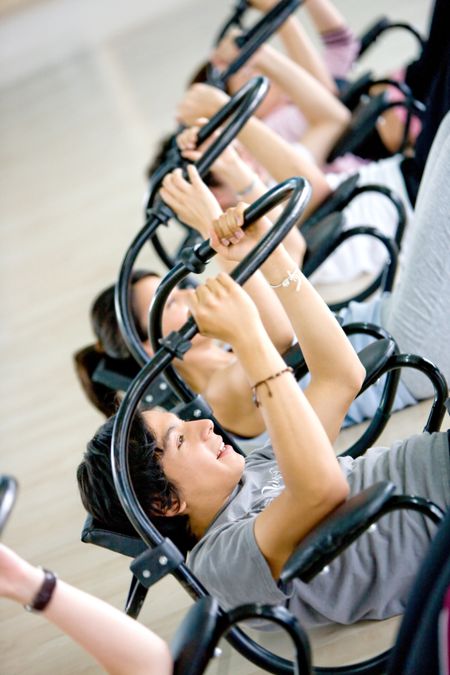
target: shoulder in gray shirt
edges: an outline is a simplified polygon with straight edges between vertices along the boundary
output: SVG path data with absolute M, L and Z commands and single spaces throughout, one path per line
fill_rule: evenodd
M 249 602 L 256 602 L 287 605 L 306 628 L 331 623 L 352 623 L 362 619 L 383 619 L 403 612 L 409 589 L 435 529 L 433 525 L 419 514 L 403 511 L 390 514 L 379 521 L 375 530 L 364 535 L 308 585 L 295 579 L 287 595 L 279 589 L 255 540 L 253 527 L 255 516 L 283 490 L 283 481 L 270 445 L 250 453 L 246 459 L 246 468 L 242 479 L 203 537 L 189 554 L 188 565 L 225 609 Z M 374 483 L 383 480 L 391 480 L 397 487 L 398 493 L 419 495 L 431 499 L 444 509 L 448 508 L 450 500 L 450 460 L 447 433 L 416 435 L 389 448 L 373 448 L 357 459 L 339 458 L 339 463 L 349 482 L 352 495 Z

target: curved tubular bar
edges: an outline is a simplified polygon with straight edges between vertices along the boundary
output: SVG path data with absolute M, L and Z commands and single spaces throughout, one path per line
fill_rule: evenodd
M 282 214 L 268 234 L 258 243 L 253 250 L 233 271 L 231 275 L 241 285 L 245 283 L 267 258 L 275 247 L 283 240 L 288 232 L 299 220 L 309 199 L 311 191 L 309 184 L 303 179 L 299 177 L 289 179 L 274 187 L 245 210 L 243 229 L 248 226 L 290 195 L 290 199 Z M 205 265 L 215 253 L 207 240 L 197 248 L 191 251 L 191 261 L 186 254 L 186 262 L 180 262 L 166 276 L 161 282 L 155 294 L 149 313 L 149 337 L 154 350 L 158 349 L 162 338 L 162 316 L 165 303 L 172 289 L 191 271 L 202 271 Z M 171 365 L 165 371 L 165 377 L 174 391 L 185 401 L 191 400 L 196 395 L 188 389 L 184 382 Z
M 381 115 L 392 108 L 407 108 L 407 117 L 403 129 L 402 139 L 399 146 L 394 152 L 403 152 L 407 145 L 411 118 L 414 113 L 422 120 L 426 107 L 421 101 L 415 99 L 409 86 L 404 83 L 388 78 L 372 80 L 370 76 L 362 81 L 359 87 L 355 84 L 354 89 L 350 84 L 343 98 L 343 102 L 349 106 L 355 105 L 349 126 L 336 141 L 327 158 L 329 162 L 348 152 L 358 153 L 358 149 L 373 129 Z M 401 92 L 403 99 L 396 101 L 390 101 L 386 90 L 374 94 L 369 93 L 373 86 L 390 86 Z
M 147 212 L 148 219 L 129 247 L 122 262 L 115 291 L 115 307 L 119 328 L 123 338 L 130 352 L 140 365 L 147 361 L 148 357 L 142 345 L 131 314 L 131 276 L 134 263 L 141 249 L 148 239 L 154 235 L 159 225 L 165 222 L 174 215 L 172 210 L 159 199 L 154 207 Z M 268 89 L 268 79 L 257 76 L 244 85 L 227 103 L 199 132 L 199 142 L 202 142 L 231 116 L 230 121 L 220 135 L 205 152 L 196 165 L 200 175 L 204 175 L 212 164 L 237 134 L 263 99 Z M 152 200 L 165 174 L 175 166 L 166 163 L 159 169 L 148 199 Z
M 243 34 L 237 37 L 236 44 L 241 50 L 235 59 L 224 71 L 220 72 L 211 64 L 209 64 L 208 73 L 208 82 L 216 87 L 224 89 L 229 77 L 238 71 L 267 39 L 273 35 L 273 34 L 300 5 L 303 0 L 280 0 L 267 14 L 263 15 L 253 27 Z
M 432 501 L 413 495 L 393 495 L 389 500 L 387 504 L 387 509 L 383 510 L 383 514 L 395 511 L 396 510 L 413 510 L 418 512 L 429 518 L 434 524 L 439 525 L 445 517 L 444 511 Z
M 362 56 L 369 47 L 373 45 L 376 40 L 384 33 L 392 29 L 403 29 L 412 34 L 416 39 L 419 44 L 421 51 L 425 45 L 425 41 L 419 32 L 414 27 L 409 24 L 402 22 L 391 23 L 387 17 L 385 17 L 376 24 L 363 35 L 361 39 L 361 44 L 358 56 Z
M 0 475 L 0 536 L 9 518 L 17 497 L 18 487 L 17 480 L 12 476 L 4 474 L 5 475 Z
M 432 406 L 426 423 L 423 429 L 424 432 L 433 432 L 439 430 L 446 411 L 445 401 L 448 397 L 448 385 L 444 376 L 437 366 L 428 359 L 414 354 L 398 354 L 392 356 L 390 360 L 389 369 L 407 367 L 417 370 L 425 374 L 431 381 L 435 390 Z
M 369 425 L 359 439 L 338 456 L 349 456 L 353 458 L 359 457 L 370 447 L 374 444 L 384 430 L 391 416 L 391 412 L 400 378 L 400 369 L 388 372 L 383 390 L 377 409 Z
M 349 456 L 353 458 L 359 457 L 369 447 L 376 441 L 384 430 L 391 416 L 391 412 L 400 378 L 400 371 L 398 368 L 387 373 L 386 379 L 377 409 L 369 425 L 362 435 L 346 450 L 339 454 L 343 456 Z M 380 326 L 364 322 L 355 322 L 341 327 L 348 336 L 362 333 L 377 339 L 388 339 L 396 344 L 390 333 Z M 396 346 L 396 354 L 398 354 L 398 347 Z
M 439 369 L 429 360 L 416 355 L 395 353 L 389 359 L 383 371 L 387 374 L 385 384 L 377 410 L 369 426 L 360 438 L 349 448 L 340 454 L 344 456 L 359 457 L 379 436 L 384 429 L 391 416 L 391 412 L 402 367 L 407 367 L 415 369 L 425 374 L 432 382 L 435 392 L 433 401 L 429 415 L 423 430 L 430 433 L 439 430 L 446 411 L 445 402 L 448 396 L 448 388 L 446 380 Z
M 237 26 L 241 28 L 242 27 L 241 22 L 242 17 L 245 13 L 249 7 L 248 0 L 237 0 L 236 4 L 234 8 L 233 12 L 229 18 L 224 24 L 218 33 L 214 41 L 214 45 L 217 46 L 222 39 L 224 37 L 231 27 Z
M 403 203 L 396 193 L 386 186 L 376 184 L 358 185 L 359 174 L 355 173 L 340 184 L 336 189 L 316 210 L 301 226 L 301 232 L 306 233 L 317 226 L 321 219 L 335 211 L 342 211 L 352 200 L 365 192 L 377 192 L 381 194 L 391 201 L 398 215 L 398 220 L 396 230 L 395 241 L 399 245 L 403 236 L 406 223 L 406 211 Z
M 231 118 L 229 122 L 220 135 L 209 147 L 195 164 L 200 175 L 204 176 L 214 162 L 239 132 L 263 100 L 269 88 L 269 80 L 261 75 L 250 80 L 238 90 L 216 114 L 212 116 L 206 124 L 198 132 L 198 145 L 200 145 L 227 120 Z M 146 212 L 149 218 L 153 213 L 152 206 L 157 192 L 165 175 L 173 169 L 186 163 L 180 154 L 174 137 L 174 145 L 168 154 L 168 158 L 151 177 L 150 181 Z
M 200 176 L 204 176 L 215 161 L 235 137 L 263 100 L 269 88 L 269 80 L 261 75 L 248 81 L 199 131 L 197 144 L 200 145 L 230 117 L 230 120 L 219 136 L 209 147 L 195 164 Z M 174 137 L 172 149 L 168 152 L 168 159 L 158 169 L 150 180 L 146 211 L 146 215 L 148 219 L 155 215 L 161 223 L 167 224 L 167 220 L 177 215 L 161 200 L 156 198 L 163 179 L 173 169 L 181 166 L 185 169 L 187 163 L 182 157 L 179 151 Z M 155 230 L 149 237 L 157 254 L 169 270 L 174 266 L 176 261 L 166 252 Z M 191 230 L 189 226 L 181 223 L 186 229 Z M 184 170 L 185 179 L 188 176 Z
M 369 336 L 373 337 L 376 339 L 387 339 L 395 341 L 391 334 L 387 330 L 382 327 L 375 324 L 370 323 L 366 322 L 352 322 L 349 324 L 343 324 L 342 328 L 346 335 L 350 336 L 350 335 L 362 333 Z
M 311 672 L 311 653 L 308 636 L 294 615 L 283 606 L 264 605 L 255 603 L 243 605 L 231 610 L 226 613 L 224 624 L 222 627 L 221 635 L 232 626 L 240 622 L 250 619 L 263 619 L 277 624 L 283 628 L 289 635 L 293 641 L 296 653 L 296 660 L 297 672 L 302 674 Z
M 394 239 L 399 247 L 403 236 L 406 224 L 406 210 L 400 197 L 392 190 L 386 186 L 374 184 L 365 184 L 367 185 L 356 186 L 350 198 L 342 207 L 343 208 L 353 199 L 366 192 L 376 192 L 386 197 L 393 205 L 396 211 L 397 211 L 398 219 L 396 231 Z
M 315 258 L 306 262 L 303 271 L 306 276 L 311 275 L 331 253 L 348 239 L 354 236 L 369 235 L 378 240 L 384 245 L 388 253 L 389 259 L 382 270 L 372 282 L 364 289 L 355 296 L 329 305 L 330 309 L 335 313 L 348 305 L 350 301 L 361 301 L 371 296 L 381 286 L 383 291 L 390 291 L 392 288 L 397 267 L 398 255 L 398 247 L 394 241 L 375 228 L 367 226 L 357 226 L 340 233 L 336 239 L 326 251 L 324 256 Z
M 163 542 L 162 536 L 150 521 L 138 501 L 131 482 L 128 460 L 128 443 L 132 419 L 144 392 L 152 379 L 164 370 L 174 357 L 173 347 L 163 346 L 143 368 L 131 384 L 119 408 L 114 425 L 111 452 L 112 471 L 116 490 L 122 506 L 131 523 L 145 543 L 151 548 Z M 301 216 L 309 198 L 311 190 L 309 184 L 304 179 L 296 177 L 276 186 L 246 210 L 245 215 L 246 225 L 253 222 L 280 202 L 290 196 L 289 202 L 282 215 L 277 222 L 246 258 L 235 269 L 232 276 L 238 283 L 243 284 L 283 239 L 291 227 L 295 225 Z M 237 649 L 255 663 L 275 673 L 294 673 L 292 663 L 275 655 L 260 646 L 237 629 L 231 629 L 229 639 Z M 193 597 L 200 597 L 206 594 L 205 589 L 183 563 L 173 573 Z M 198 330 L 194 321 L 190 318 L 177 333 L 181 342 L 191 339 Z M 197 255 L 206 259 L 214 253 L 208 242 L 204 242 L 197 250 Z
M 350 198 L 342 208 L 343 208 L 353 199 L 366 192 L 377 192 L 385 196 L 393 204 L 398 216 L 398 220 L 394 240 L 396 244 L 400 247 L 406 225 L 406 210 L 402 200 L 395 192 L 386 186 L 374 184 L 365 184 L 367 185 L 356 186 Z

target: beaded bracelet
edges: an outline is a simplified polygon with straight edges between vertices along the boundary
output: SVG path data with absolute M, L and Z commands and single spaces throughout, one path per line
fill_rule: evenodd
M 298 292 L 301 286 L 302 280 L 302 274 L 299 268 L 295 268 L 292 272 L 287 269 L 287 276 L 278 284 L 270 284 L 271 288 L 275 288 L 274 289 L 282 287 L 287 288 L 292 282 L 296 282 L 296 292 Z
M 257 397 L 257 391 L 256 391 L 259 386 L 265 384 L 267 391 L 269 397 L 272 397 L 272 393 L 269 386 L 268 382 L 277 378 L 287 372 L 293 372 L 293 369 L 290 367 L 286 367 L 280 371 L 256 383 L 252 388 L 252 396 L 254 404 L 258 409 L 261 405 L 261 403 Z

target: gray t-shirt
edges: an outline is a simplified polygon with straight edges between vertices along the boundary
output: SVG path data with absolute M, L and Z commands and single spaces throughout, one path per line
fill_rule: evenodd
M 319 575 L 308 585 L 295 579 L 287 596 L 279 589 L 254 538 L 254 518 L 283 490 L 283 480 L 271 447 L 268 445 L 247 455 L 244 475 L 227 502 L 189 556 L 188 565 L 210 592 L 227 608 L 250 602 L 286 605 L 301 621 L 306 628 L 331 623 L 352 623 L 362 619 L 383 619 L 403 612 L 409 589 L 435 529 L 429 520 L 417 513 L 402 511 L 389 514 L 378 522 L 375 531 L 365 534 L 330 565 L 328 571 Z M 445 509 L 450 504 L 450 462 L 448 438 L 445 433 L 416 435 L 389 448 L 373 448 L 357 459 L 339 458 L 340 465 L 350 485 L 352 495 L 379 481 L 390 480 L 397 486 L 398 493 L 413 494 L 429 498 Z

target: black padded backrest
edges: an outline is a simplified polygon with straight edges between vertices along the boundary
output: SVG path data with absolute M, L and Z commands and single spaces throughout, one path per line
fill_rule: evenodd
M 89 543 L 97 545 L 127 556 L 134 558 L 141 554 L 147 547 L 143 541 L 139 538 L 131 535 L 115 532 L 106 528 L 101 524 L 94 520 L 92 516 L 88 515 L 84 524 L 81 535 L 81 540 L 85 543 Z
M 92 374 L 92 381 L 97 382 L 117 391 L 126 391 L 129 385 L 139 371 L 139 365 L 132 358 L 124 359 L 114 359 L 104 354 L 99 360 L 98 364 Z
M 287 583 L 296 576 L 307 582 L 326 565 L 330 562 L 347 546 L 365 531 L 373 518 L 387 502 L 395 490 L 395 484 L 386 481 L 375 484 L 352 497 L 334 511 L 308 535 L 303 539 L 282 570 L 279 581 L 282 586 Z
M 343 212 L 333 212 L 317 223 L 315 227 L 309 229 L 303 233 L 307 248 L 303 263 L 303 273 L 308 276 L 319 267 L 321 263 L 325 260 L 333 249 L 336 240 L 343 230 L 344 220 Z
M 12 476 L 6 475 L 0 475 L 0 535 L 7 522 L 15 502 L 17 494 L 17 481 Z
M 359 174 L 355 173 L 342 182 L 336 189 L 314 212 L 301 226 L 300 230 L 305 237 L 314 225 L 330 214 L 341 210 L 347 205 L 355 190 L 359 179 Z
M 375 341 L 368 345 L 358 352 L 358 356 L 366 371 L 366 377 L 359 393 L 361 393 L 378 380 L 381 375 L 385 373 L 385 368 L 392 355 L 396 353 L 397 349 L 395 342 L 387 338 L 383 338 Z
M 219 616 L 219 605 L 215 598 L 208 596 L 196 601 L 184 618 L 177 630 L 171 642 L 171 651 L 174 662 L 174 675 L 201 675 L 205 670 L 214 654 L 214 650 L 220 635 L 218 628 Z
M 92 380 L 107 387 L 113 391 L 126 391 L 140 370 L 139 366 L 134 359 L 114 359 L 105 355 L 99 360 L 98 364 L 92 374 Z M 149 407 L 160 406 L 169 410 L 180 401 L 173 392 L 163 376 L 156 377 L 146 391 L 143 397 L 143 403 L 144 407 Z

